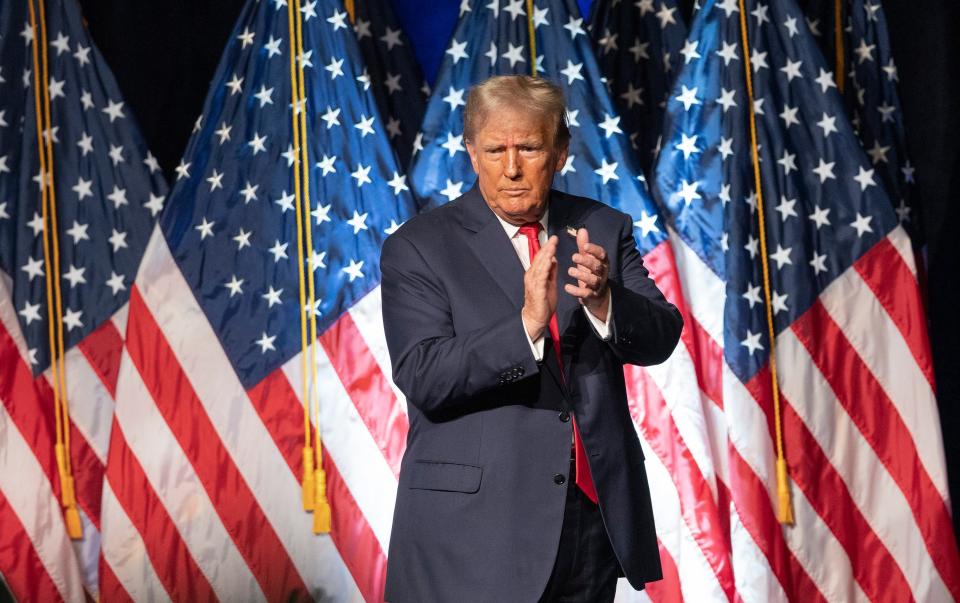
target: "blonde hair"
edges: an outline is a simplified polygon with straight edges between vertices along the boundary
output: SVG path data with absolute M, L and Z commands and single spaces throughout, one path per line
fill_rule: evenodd
M 525 112 L 542 117 L 554 125 L 554 148 L 564 148 L 569 144 L 570 134 L 566 120 L 566 112 L 564 95 L 561 88 L 548 80 L 524 75 L 492 76 L 470 89 L 464 110 L 464 140 L 469 143 L 493 112 L 499 109 L 508 108 Z

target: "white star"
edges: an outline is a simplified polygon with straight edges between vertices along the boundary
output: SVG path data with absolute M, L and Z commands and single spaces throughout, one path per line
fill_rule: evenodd
M 654 12 L 653 4 L 653 0 L 639 0 L 633 4 L 640 12 L 640 16 L 642 17 L 649 13 Z
M 121 206 L 129 204 L 126 196 L 126 189 L 122 189 L 115 185 L 114 184 L 113 191 L 106 197 L 114 203 L 115 209 L 119 209 Z
M 701 104 L 701 101 L 696 96 L 699 87 L 688 88 L 684 85 L 681 85 L 682 91 L 680 95 L 674 98 L 683 104 L 685 111 L 689 111 L 691 106 Z
M 81 95 L 81 102 L 85 110 L 86 109 L 90 109 L 94 107 L 94 103 L 93 102 L 91 93 L 87 91 L 83 91 Z
M 450 48 L 445 52 L 452 57 L 454 66 L 458 63 L 460 59 L 465 59 L 469 56 L 465 51 L 467 44 L 466 42 L 459 42 L 454 39 L 451 44 Z
M 240 195 L 244 197 L 244 203 L 249 204 L 253 200 L 257 199 L 256 193 L 259 185 L 253 185 L 247 180 L 245 187 L 240 191 Z
M 775 290 L 771 292 L 772 296 L 771 303 L 773 314 L 776 315 L 781 311 L 785 312 L 789 311 L 786 301 L 788 298 L 788 294 L 778 294 Z
M 277 263 L 282 259 L 287 259 L 288 257 L 286 250 L 288 246 L 288 243 L 282 243 L 278 240 L 275 240 L 275 245 L 268 250 L 269 253 L 273 254 L 274 258 L 274 262 Z
M 196 226 L 195 229 L 200 232 L 201 241 L 205 239 L 208 236 L 213 236 L 213 228 L 214 222 L 208 220 L 204 216 L 200 225 Z
M 751 52 L 750 61 L 753 72 L 756 73 L 763 68 L 768 68 L 766 61 L 767 52 L 758 52 L 755 47 Z
M 782 194 L 780 202 L 775 208 L 781 215 L 781 221 L 785 222 L 790 216 L 797 217 L 798 215 L 794 209 L 796 203 L 796 199 L 788 199 Z
M 534 7 L 534 13 L 533 20 L 535 28 L 542 26 L 548 26 L 549 24 L 546 17 L 549 10 L 549 8 L 540 8 Z
M 86 156 L 88 152 L 93 152 L 92 137 L 86 133 L 84 133 L 81 138 L 77 145 L 81 148 L 82 156 Z
M 744 249 L 748 251 L 750 255 L 751 259 L 755 258 L 758 252 L 758 246 L 759 240 L 752 235 L 748 235 L 748 242 L 744 245 Z
M 641 236 L 646 236 L 654 232 L 660 232 L 660 230 L 656 224 L 657 218 L 656 214 L 651 215 L 641 209 L 641 219 L 633 223 L 634 227 L 641 229 Z
M 368 213 L 359 214 L 355 209 L 354 212 L 353 217 L 346 222 L 354 229 L 354 235 L 358 234 L 362 230 L 367 230 L 368 227 L 365 222 L 368 216 Z
M 57 50 L 57 56 L 59 56 L 64 52 L 69 52 L 69 38 L 62 31 L 58 33 L 58 37 L 49 44 Z
M 702 199 L 701 195 L 697 191 L 698 183 L 697 181 L 689 182 L 684 178 L 681 183 L 681 190 L 676 193 L 678 197 L 684 200 L 685 206 L 689 206 L 693 200 Z
M 373 37 L 370 29 L 371 22 L 366 20 L 361 19 L 357 19 L 354 24 L 354 30 L 358 40 L 361 40 L 367 37 Z
M 813 256 L 809 264 L 814 270 L 815 275 L 817 275 L 828 270 L 825 264 L 827 258 L 826 254 L 818 254 L 814 250 Z
M 722 50 L 714 52 L 724 60 L 724 65 L 727 66 L 731 60 L 739 60 L 736 50 L 736 44 L 728 43 L 724 41 Z
M 211 176 L 206 179 L 207 182 L 210 183 L 210 192 L 218 188 L 223 188 L 222 184 L 223 172 L 219 172 L 214 168 Z
M 721 155 L 722 160 L 725 160 L 729 156 L 733 155 L 732 143 L 733 141 L 732 137 L 730 138 L 721 137 L 721 141 L 718 148 L 718 151 Z
M 759 296 L 760 288 L 759 286 L 756 286 L 751 283 L 748 283 L 746 292 L 741 296 L 748 301 L 751 310 L 756 304 L 762 304 L 762 301 Z
M 730 190 L 731 184 L 723 184 L 719 193 L 718 192 L 718 196 L 724 206 L 731 201 Z
M 523 7 L 524 0 L 509 0 L 508 6 L 504 8 L 505 11 L 511 14 L 511 20 L 515 20 L 517 17 L 525 15 L 526 13 Z
M 698 42 L 689 38 L 685 43 L 683 48 L 680 52 L 684 57 L 684 64 L 688 64 L 691 60 L 702 57 L 696 50 Z
M 268 104 L 273 104 L 272 95 L 274 88 L 267 89 L 264 84 L 262 85 L 260 91 L 253 96 L 260 101 L 260 106 L 261 108 Z
M 59 97 L 66 97 L 63 91 L 65 83 L 65 80 L 58 81 L 53 77 L 51 75 L 50 80 L 48 85 L 49 97 L 51 101 Z
M 162 211 L 164 203 L 164 197 L 155 195 L 150 192 L 148 202 L 144 203 L 144 207 L 150 211 L 151 217 L 155 217 Z
M 115 166 L 124 161 L 123 154 L 123 145 L 115 146 L 111 144 L 110 149 L 108 154 L 114 165 Z
M 27 226 L 33 230 L 33 235 L 36 236 L 44 230 L 44 221 L 40 213 L 35 212 L 33 217 L 31 221 L 27 222 Z
M 386 29 L 385 35 L 380 38 L 387 46 L 387 50 L 390 51 L 396 46 L 403 46 L 403 43 L 400 37 L 402 31 L 401 29 L 393 30 L 388 26 Z
M 321 117 L 326 123 L 326 128 L 329 129 L 336 125 L 340 125 L 339 116 L 341 110 L 337 108 L 328 107 L 327 110 Z
M 11 217 L 10 216 L 6 209 L 8 203 L 6 202 L 0 202 L 0 219 L 8 219 Z
M 245 279 L 240 279 L 234 274 L 229 282 L 225 283 L 224 286 L 229 289 L 230 293 L 229 297 L 231 298 L 238 294 L 243 294 L 242 285 Z
M 768 256 L 777 263 L 777 268 L 781 269 L 785 264 L 792 265 L 792 262 L 790 258 L 791 247 L 783 248 L 778 242 L 776 251 Z
M 148 150 L 146 158 L 142 161 L 148 168 L 149 172 L 152 174 L 160 169 L 159 163 L 156 158 L 152 153 Z
M 881 113 L 881 123 L 894 121 L 894 113 L 897 107 L 889 105 L 886 101 L 876 109 Z
M 464 95 L 465 89 L 457 89 L 451 86 L 447 95 L 442 100 L 450 105 L 450 110 L 453 111 L 459 106 L 465 106 L 466 104 L 463 97 Z
M 266 300 L 268 304 L 268 309 L 274 305 L 281 304 L 280 296 L 284 289 L 275 290 L 271 285 L 266 293 L 262 295 L 262 299 Z
M 79 176 L 77 184 L 70 188 L 78 195 L 78 201 L 82 201 L 86 196 L 92 196 L 92 180 L 85 180 Z
M 576 19 L 570 14 L 568 23 L 562 27 L 568 30 L 572 40 L 576 39 L 577 35 L 584 35 L 586 38 L 586 34 L 582 26 L 583 22 L 583 18 L 578 18 Z
M 112 231 L 111 235 L 108 239 L 113 248 L 113 252 L 115 253 L 119 251 L 119 249 L 128 247 L 126 240 L 126 232 L 119 231 L 115 229 L 111 229 Z
M 325 176 L 329 173 L 336 173 L 336 169 L 334 163 L 337 157 L 324 155 L 320 162 L 316 162 L 316 167 L 322 170 L 321 176 Z
M 70 288 L 73 289 L 78 284 L 85 284 L 86 280 L 84 276 L 85 268 L 80 268 L 71 264 L 70 269 L 64 274 L 62 278 L 70 283 Z
M 448 178 L 446 181 L 446 187 L 439 192 L 447 197 L 448 201 L 451 201 L 461 196 L 463 183 L 461 182 L 454 182 Z
M 31 304 L 25 300 L 23 309 L 17 312 L 23 317 L 28 327 L 34 320 L 41 320 L 40 313 L 39 315 L 40 304 Z
M 911 164 L 908 159 L 901 168 L 900 168 L 904 176 L 905 182 L 912 183 L 914 182 L 914 176 L 915 168 Z
M 502 58 L 509 59 L 511 69 L 518 62 L 526 62 L 526 60 L 522 54 L 525 49 L 523 45 L 519 45 L 515 46 L 508 43 L 508 51 L 502 54 Z
M 765 5 L 758 4 L 754 10 L 750 14 L 756 17 L 757 21 L 757 27 L 761 26 L 765 22 L 770 22 L 767 13 L 769 7 Z
M 386 184 L 394 189 L 394 194 L 399 195 L 403 191 L 410 190 L 406 182 L 406 175 L 400 175 L 398 172 L 394 171 L 392 179 Z
M 777 161 L 783 168 L 785 176 L 789 175 L 791 171 L 798 170 L 795 162 L 796 154 L 791 154 L 788 150 L 784 149 L 782 158 Z
M 601 167 L 593 171 L 598 175 L 601 176 L 603 185 L 607 183 L 610 179 L 619 180 L 619 176 L 615 172 L 618 166 L 618 162 L 607 163 L 607 160 L 603 157 Z
M 261 354 L 265 354 L 268 350 L 271 351 L 275 351 L 274 341 L 275 341 L 277 335 L 270 336 L 269 337 L 265 331 L 262 334 L 261 338 L 255 341 L 256 345 L 260 346 Z
M 571 172 L 576 173 L 576 168 L 572 165 L 575 158 L 575 155 L 572 154 L 568 154 L 565 160 L 565 163 L 563 167 L 560 172 L 561 176 L 565 175 Z
M 401 136 L 402 133 L 399 119 L 390 116 L 386 125 L 386 130 L 391 140 L 396 137 Z
M 750 191 L 749 195 L 746 197 L 745 201 L 750 208 L 751 214 L 755 213 L 757 207 L 758 197 L 754 191 Z
M 612 35 L 609 29 L 604 29 L 604 35 L 596 42 L 599 46 L 603 47 L 604 55 L 608 54 L 611 50 L 615 50 L 618 48 L 616 40 L 619 34 L 614 32 Z
M 362 269 L 364 261 L 358 261 L 351 259 L 349 265 L 341 269 L 341 271 L 349 276 L 349 282 L 353 282 L 355 279 L 364 277 Z
M 375 133 L 372 125 L 376 117 L 372 116 L 368 118 L 365 115 L 361 114 L 361 120 L 353 126 L 357 129 L 361 131 L 361 138 L 364 138 L 366 135 Z
M 673 14 L 677 9 L 674 7 L 669 8 L 661 1 L 660 8 L 656 15 L 660 22 L 660 28 L 663 29 L 670 24 L 677 24 Z
M 649 45 L 649 42 L 643 42 L 642 44 L 639 37 L 635 39 L 634 45 L 627 50 L 633 55 L 635 63 L 639 63 L 640 59 L 649 59 L 648 49 Z
M 336 31 L 342 28 L 345 29 L 347 28 L 346 19 L 349 13 L 345 12 L 341 12 L 336 9 L 331 17 L 327 18 L 327 22 L 333 25 L 333 30 Z
M 330 74 L 331 80 L 335 80 L 337 77 L 345 75 L 342 69 L 343 62 L 344 64 L 344 59 L 338 59 L 332 58 L 330 63 L 325 66 L 325 70 L 327 70 Z
M 124 117 L 122 110 L 123 106 L 123 102 L 113 102 L 108 99 L 108 106 L 101 111 L 108 115 L 112 124 L 115 119 Z
M 19 35 L 24 38 L 25 47 L 33 41 L 34 37 L 33 29 L 28 21 L 24 26 L 24 29 L 19 32 Z
M 788 58 L 785 66 L 780 69 L 786 76 L 789 84 L 795 77 L 803 78 L 800 69 L 803 62 L 799 60 L 795 62 Z
M 785 104 L 783 111 L 779 115 L 784 122 L 784 127 L 789 128 L 791 124 L 795 124 L 799 125 L 800 121 L 797 117 L 798 107 L 791 108 L 790 106 Z
M 240 227 L 238 234 L 231 239 L 236 242 L 238 246 L 238 251 L 243 249 L 245 247 L 251 245 L 249 240 L 251 235 L 252 235 L 252 231 L 244 231 L 242 227 Z
M 897 214 L 899 223 L 902 223 L 910 221 L 910 214 L 911 208 L 907 206 L 904 199 L 901 199 L 899 205 L 895 209 L 895 213 Z
M 289 194 L 284 190 L 283 190 L 280 198 L 275 200 L 274 203 L 281 207 L 281 213 L 293 210 L 293 205 L 295 198 L 295 194 Z
M 814 207 L 814 212 L 807 217 L 814 222 L 816 228 L 818 231 L 820 227 L 825 225 L 829 226 L 830 222 L 827 216 L 831 208 L 821 208 L 819 205 Z
M 249 27 L 245 27 L 245 31 L 236 37 L 240 40 L 242 44 L 241 48 L 244 48 L 248 45 L 252 44 L 254 39 L 254 32 L 249 31 Z
M 311 315 L 319 317 L 321 315 L 320 306 L 323 300 L 320 299 L 316 299 L 311 307 L 303 306 L 303 310 L 308 316 Z
M 696 145 L 696 141 L 699 135 L 688 136 L 684 133 L 681 133 L 682 138 L 681 142 L 676 144 L 675 148 L 683 152 L 684 158 L 685 160 L 689 159 L 690 155 L 701 152 L 700 150 Z
M 609 138 L 613 134 L 617 133 L 622 134 L 622 131 L 619 126 L 620 116 L 613 116 L 605 113 L 604 115 L 605 119 L 597 125 L 605 131 L 605 138 Z
M 294 149 L 291 143 L 283 154 L 281 152 L 281 156 L 287 160 L 287 167 L 289 167 L 296 163 L 298 159 L 299 149 Z
M 30 282 L 35 277 L 44 276 L 43 265 L 43 260 L 41 259 L 34 260 L 33 258 L 28 258 L 27 263 L 22 266 L 22 270 L 28 274 Z
M 462 143 L 463 137 L 462 135 L 454 136 L 450 131 L 447 136 L 447 140 L 443 143 L 440 146 L 448 150 L 450 157 L 454 157 L 458 151 L 465 152 L 465 148 Z
M 397 223 L 395 219 L 391 219 L 390 225 L 384 229 L 384 234 L 391 235 L 398 230 L 402 223 Z
M 857 212 L 855 221 L 849 225 L 857 231 L 858 237 L 862 237 L 865 232 L 874 232 L 870 224 L 872 217 L 871 215 L 864 216 Z
M 83 324 L 80 319 L 82 315 L 82 311 L 75 311 L 68 308 L 63 317 L 63 322 L 67 329 L 69 331 L 75 328 L 82 328 Z
M 860 165 L 858 174 L 852 178 L 860 185 L 861 191 L 865 191 L 867 187 L 876 185 L 873 177 L 874 173 L 874 169 L 865 169 Z
M 717 4 L 717 8 L 725 11 L 725 15 L 728 19 L 732 13 L 739 12 L 737 0 L 724 0 Z
M 313 272 L 320 268 L 326 268 L 326 265 L 324 261 L 327 252 L 323 252 L 311 251 L 311 257 L 307 260 Z
M 402 92 L 402 87 L 400 83 L 401 75 L 403 74 L 392 74 L 388 73 L 384 83 L 387 89 L 389 94 L 397 92 Z
M 372 183 L 372 181 L 369 177 L 369 173 L 372 166 L 364 166 L 358 163 L 357 167 L 355 171 L 351 173 L 351 177 L 355 178 L 357 181 L 357 187 L 360 188 L 365 183 Z
M 231 91 L 231 96 L 238 93 L 242 92 L 242 85 L 244 78 L 238 77 L 239 76 L 235 73 L 230 81 L 226 85 Z
M 365 67 L 362 74 L 355 79 L 363 85 L 363 90 L 368 90 L 370 86 L 370 77 L 368 72 Z
M 881 162 L 885 163 L 887 162 L 886 153 L 890 150 L 891 146 L 882 146 L 879 140 L 877 140 L 872 148 L 866 151 L 871 157 L 872 163 L 875 165 Z
M 797 19 L 794 17 L 788 17 L 784 22 L 784 26 L 787 30 L 788 36 L 791 38 L 798 33 L 797 24 Z
M 114 271 L 111 270 L 111 277 L 104 282 L 111 290 L 113 295 L 117 295 L 121 291 L 126 289 L 124 282 L 124 278 L 122 274 L 118 274 Z
M 224 142 L 230 140 L 230 132 L 233 126 L 228 126 L 226 122 L 222 122 L 220 129 L 216 130 L 214 133 L 220 137 L 219 144 L 224 144 Z
M 568 85 L 571 85 L 574 81 L 579 80 L 583 81 L 584 77 L 580 74 L 583 64 L 582 62 L 574 64 L 571 60 L 567 60 L 567 66 L 559 72 L 567 77 Z
M 566 110 L 565 115 L 566 120 L 568 127 L 579 127 L 580 125 L 578 119 L 579 110 Z
M 887 74 L 888 80 L 893 81 L 898 81 L 898 77 L 897 68 L 892 57 L 891 57 L 888 62 L 886 66 L 882 67 L 883 71 Z
M 636 105 L 644 105 L 643 101 L 640 95 L 644 90 L 641 88 L 635 88 L 632 82 L 628 82 L 628 87 L 627 91 L 621 94 L 620 98 L 627 102 L 628 108 L 632 108 Z
M 738 106 L 734 97 L 736 89 L 728 90 L 724 88 L 721 88 L 721 94 L 716 102 L 722 106 L 724 114 L 725 112 L 732 107 Z M 679 101 L 681 97 L 677 97 Z M 686 109 L 686 102 L 685 107 Z
M 817 124 L 823 131 L 823 135 L 825 138 L 829 136 L 830 133 L 838 131 L 835 125 L 836 117 L 828 116 L 827 112 L 824 112 L 821 120 Z
M 300 12 L 303 14 L 303 18 L 304 22 L 308 22 L 311 18 L 317 16 L 315 9 L 317 2 L 316 0 L 312 0 L 311 2 L 306 3 L 300 8 Z
M 836 88 L 832 73 L 820 68 L 818 77 L 814 81 L 821 86 L 821 92 L 824 93 L 831 87 Z
M 862 64 L 866 61 L 873 61 L 872 53 L 876 46 L 872 44 L 866 44 L 866 40 L 862 38 L 858 47 L 854 49 L 854 51 L 858 58 L 858 65 Z
M 488 51 L 483 55 L 490 60 L 490 65 L 493 66 L 496 64 L 498 57 L 498 51 L 497 47 L 495 43 L 491 41 L 490 47 Z
M 81 224 L 76 220 L 74 220 L 72 227 L 64 232 L 73 238 L 73 243 L 76 244 L 81 240 L 90 240 L 87 231 L 89 224 Z
M 834 179 L 833 168 L 836 162 L 826 162 L 821 158 L 817 167 L 812 170 L 819 176 L 821 185 L 828 179 Z
M 748 328 L 746 338 L 740 344 L 747 348 L 749 353 L 751 354 L 757 351 L 765 349 L 760 342 L 761 333 L 753 333 Z
M 252 154 L 254 157 L 257 153 L 265 151 L 265 143 L 267 135 L 259 136 L 258 132 L 255 132 L 252 139 L 247 143 L 252 149 Z

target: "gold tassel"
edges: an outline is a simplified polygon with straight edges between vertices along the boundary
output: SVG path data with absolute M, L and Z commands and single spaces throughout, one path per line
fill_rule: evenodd
M 316 491 L 315 504 L 313 516 L 313 532 L 316 534 L 325 534 L 330 532 L 332 522 L 330 505 L 326 493 L 326 477 L 323 468 L 316 469 Z
M 314 453 L 312 447 L 303 447 L 303 458 L 302 499 L 303 509 L 309 512 L 315 510 L 315 500 L 316 488 L 314 462 Z
M 83 538 L 83 531 L 80 516 L 75 504 L 73 504 L 65 508 L 65 519 L 67 532 L 69 537 L 74 540 L 79 540 Z
M 782 524 L 794 525 L 794 521 L 787 471 L 786 459 L 781 458 L 776 461 L 778 503 L 778 512 L 777 519 Z

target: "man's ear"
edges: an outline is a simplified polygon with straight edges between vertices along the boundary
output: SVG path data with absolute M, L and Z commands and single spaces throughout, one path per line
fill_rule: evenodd
M 566 146 L 560 150 L 557 155 L 557 161 L 555 167 L 555 172 L 560 172 L 563 168 L 565 166 L 568 154 L 569 147 Z
M 479 167 L 477 150 L 475 146 L 470 141 L 466 141 L 466 148 L 471 161 L 472 167 L 475 173 L 479 174 Z

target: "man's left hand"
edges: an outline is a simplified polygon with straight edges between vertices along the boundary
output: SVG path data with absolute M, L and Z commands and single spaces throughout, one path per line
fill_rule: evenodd
M 609 308 L 608 279 L 609 266 L 607 255 L 604 249 L 596 244 L 590 243 L 588 231 L 584 228 L 580 228 L 577 232 L 577 237 L 578 252 L 572 255 L 573 266 L 568 269 L 568 274 L 577 279 L 577 285 L 565 284 L 564 288 L 567 293 L 576 297 L 599 321 L 606 321 Z

